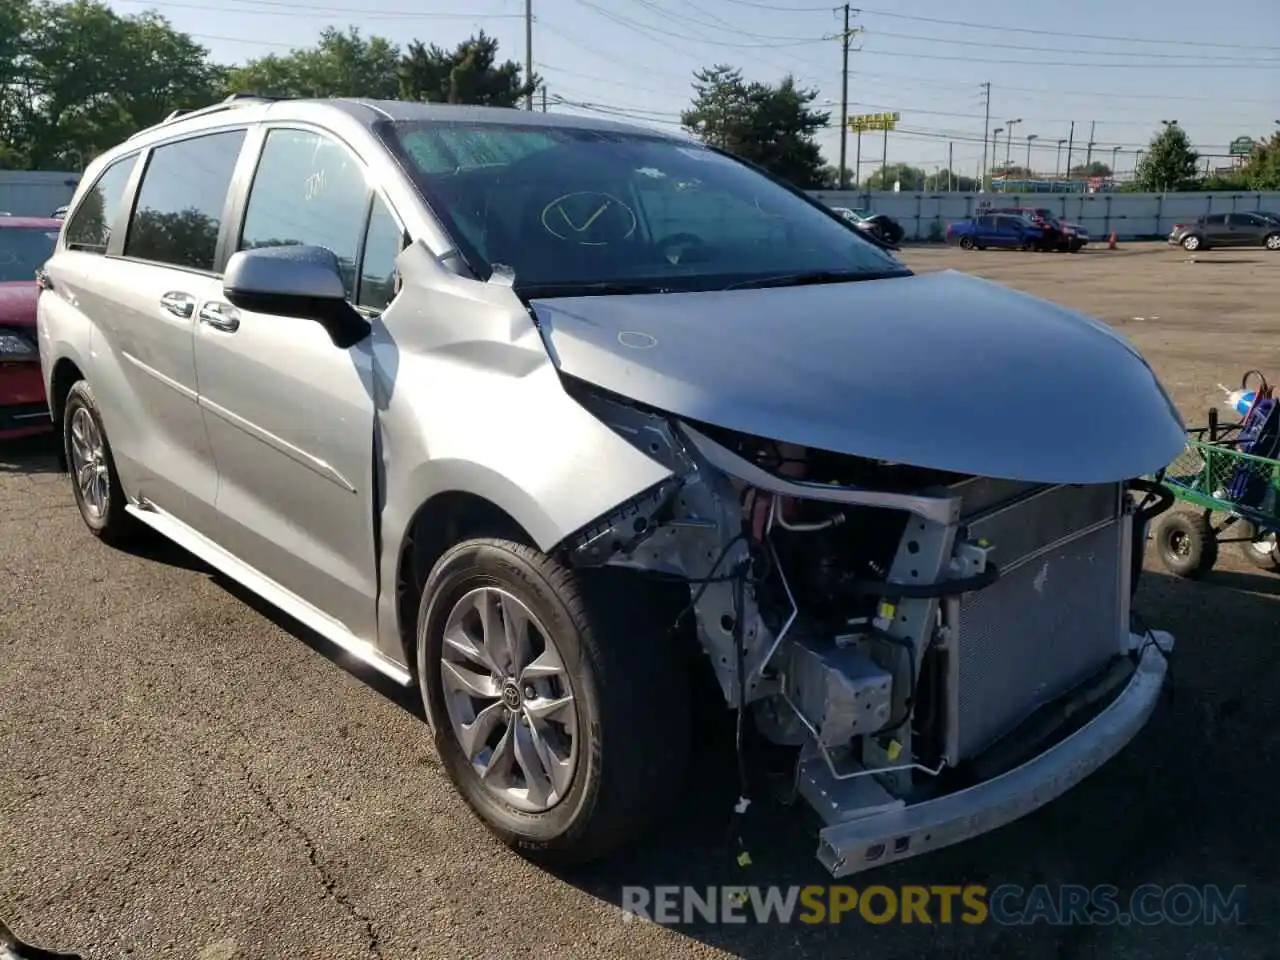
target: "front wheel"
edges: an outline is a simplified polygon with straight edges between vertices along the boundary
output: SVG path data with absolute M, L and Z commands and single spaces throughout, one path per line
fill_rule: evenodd
M 1255 567 L 1272 572 L 1280 572 L 1280 540 L 1275 532 L 1262 532 L 1246 521 L 1240 523 L 1241 536 L 1248 539 L 1242 540 L 1239 545 L 1242 557 Z
M 1155 539 L 1160 560 L 1169 572 L 1184 578 L 1197 578 L 1211 570 L 1216 563 L 1218 554 L 1218 541 L 1208 519 L 1205 515 L 1182 512 L 1171 512 L 1162 519 L 1156 532 Z
M 678 795 L 688 757 L 691 699 L 687 666 L 678 655 L 664 603 L 656 602 L 649 584 L 622 570 L 573 571 L 531 547 L 500 539 L 476 539 L 454 546 L 437 562 L 425 583 L 418 621 L 417 664 L 422 696 L 442 764 L 469 806 L 503 842 L 531 860 L 550 865 L 587 862 L 638 836 Z

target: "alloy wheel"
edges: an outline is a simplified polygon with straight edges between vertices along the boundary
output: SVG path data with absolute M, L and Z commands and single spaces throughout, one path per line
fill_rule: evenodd
M 70 466 L 85 509 L 96 519 L 100 519 L 106 514 L 110 493 L 110 479 L 102 434 L 88 409 L 82 406 L 74 411 L 71 424 Z
M 532 813 L 546 812 L 566 796 L 572 783 L 578 760 L 578 716 L 568 672 L 555 644 L 527 606 L 508 591 L 489 586 L 472 589 L 457 602 L 447 619 L 443 634 L 440 670 L 447 712 L 454 737 L 485 788 L 515 808 Z

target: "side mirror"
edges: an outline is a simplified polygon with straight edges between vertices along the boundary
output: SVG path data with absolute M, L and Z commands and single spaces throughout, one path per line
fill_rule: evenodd
M 322 246 L 284 245 L 239 251 L 230 258 L 224 275 L 223 292 L 229 302 L 240 309 L 314 321 L 324 327 L 336 347 L 345 350 L 368 336 L 372 329 L 370 323 L 348 303 L 337 257 Z

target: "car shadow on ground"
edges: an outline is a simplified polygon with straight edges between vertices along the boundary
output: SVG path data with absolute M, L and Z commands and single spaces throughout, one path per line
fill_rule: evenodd
M 0 440 L 0 474 L 46 475 L 61 472 L 62 468 L 59 462 L 59 448 L 57 435 L 52 432 L 9 440 Z

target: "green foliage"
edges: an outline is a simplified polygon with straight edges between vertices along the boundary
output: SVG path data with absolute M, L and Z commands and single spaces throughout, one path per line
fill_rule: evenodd
M 482 32 L 450 51 L 412 41 L 404 52 L 387 38 L 362 36 L 356 28 L 327 27 L 314 47 L 258 58 L 230 69 L 211 62 L 208 51 L 154 12 L 125 17 L 100 0 L 0 0 L 0 169 L 82 169 L 94 156 L 144 127 L 158 123 L 174 110 L 203 107 L 233 91 L 290 97 L 351 96 L 513 106 L 538 84 L 536 77 L 526 84 L 518 63 L 497 61 L 497 41 Z
M 1247 190 L 1257 191 L 1280 191 L 1280 133 L 1275 133 L 1266 141 L 1260 144 L 1246 160 L 1241 171 L 1241 178 Z
M 154 12 L 122 17 L 105 4 L 88 0 L 60 3 L 49 0 L 6 0 L 0 19 L 0 122 L 6 164 L 31 168 L 78 168 L 99 152 L 142 127 L 158 122 L 176 107 L 197 106 L 209 102 L 221 84 L 222 70 L 209 62 L 207 51 Z
M 819 188 L 835 179 L 825 168 L 816 138 L 817 132 L 829 124 L 831 115 L 810 109 L 818 91 L 798 88 L 790 75 L 776 86 L 744 80 L 738 69 L 718 64 L 695 74 L 693 105 L 681 117 L 684 128 L 704 142 L 743 157 L 796 186 L 805 189 Z
M 900 190 L 906 192 L 916 192 L 924 189 L 926 176 L 925 170 L 904 163 L 893 163 L 884 168 L 878 168 L 863 181 L 866 188 L 872 190 L 892 190 L 895 182 L 900 183 Z
M 427 46 L 416 41 L 409 45 L 397 68 L 399 95 L 404 99 L 428 102 L 513 107 L 538 88 L 540 82 L 536 75 L 524 82 L 522 67 L 514 61 L 497 62 L 498 41 L 482 32 L 460 44 L 451 52 L 434 45 Z
M 267 55 L 228 71 L 227 92 L 249 92 L 282 97 L 366 97 L 382 99 L 395 98 L 398 91 L 397 68 L 401 51 L 382 37 L 363 38 L 354 26 L 344 32 L 329 26 L 322 33 L 318 44 L 312 48 L 294 50 L 285 55 Z
M 1198 189 L 1200 182 L 1198 172 L 1199 155 L 1193 150 L 1188 136 L 1176 122 L 1168 125 L 1152 139 L 1136 169 L 1135 180 L 1144 192 L 1183 191 Z
M 1069 175 L 1073 177 L 1101 177 L 1106 178 L 1112 176 L 1112 171 L 1109 165 L 1100 161 L 1092 161 L 1086 164 L 1081 164 L 1071 168 Z

